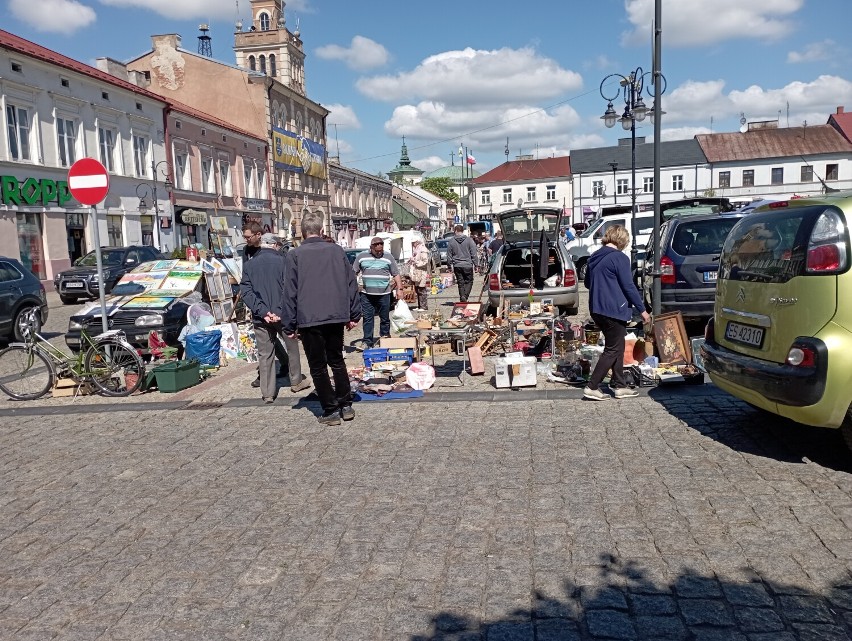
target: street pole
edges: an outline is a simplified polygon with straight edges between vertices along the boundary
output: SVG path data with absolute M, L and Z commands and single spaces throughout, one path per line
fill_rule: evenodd
M 661 312 L 660 250 L 659 252 L 661 219 L 660 173 L 661 113 L 662 115 L 661 98 L 662 93 L 661 84 L 661 6 L 662 0 L 655 0 L 654 41 L 652 68 L 654 83 L 654 102 L 652 107 L 654 134 L 653 148 L 654 152 L 654 220 L 652 235 L 652 245 L 654 249 L 654 260 L 652 276 L 652 313 L 656 318 Z
M 636 267 L 637 255 L 636 232 L 636 213 L 637 208 L 636 201 L 636 160 L 635 156 L 636 142 L 635 128 L 636 126 L 636 118 L 631 116 L 631 228 L 630 232 L 631 240 L 631 273 Z M 630 99 L 631 111 L 635 103 L 635 81 L 631 75 L 630 92 Z
M 98 277 L 100 307 L 101 309 L 101 323 L 103 332 L 107 332 L 109 327 L 106 309 L 105 297 L 105 293 L 102 258 L 98 219 L 96 206 L 91 206 L 92 219 L 94 222 L 93 237 L 95 245 L 96 261 L 96 266 Z

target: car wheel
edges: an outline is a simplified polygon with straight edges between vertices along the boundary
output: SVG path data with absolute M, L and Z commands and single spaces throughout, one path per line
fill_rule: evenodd
M 576 267 L 577 273 L 577 277 L 580 282 L 584 281 L 586 276 L 587 270 L 587 261 L 583 261 L 578 263 Z
M 20 342 L 25 340 L 25 336 L 24 332 L 26 328 L 26 322 L 25 315 L 33 306 L 25 306 L 20 309 L 15 317 L 13 334 L 15 340 Z M 35 317 L 33 329 L 36 333 L 41 332 L 42 327 L 41 314 L 36 313 Z
M 76 303 L 77 299 L 77 297 L 60 294 L 59 296 L 62 303 L 67 305 Z

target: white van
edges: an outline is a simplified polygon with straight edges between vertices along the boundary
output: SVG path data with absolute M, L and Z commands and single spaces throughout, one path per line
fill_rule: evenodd
M 577 272 L 577 279 L 582 282 L 585 277 L 587 261 L 590 256 L 602 246 L 601 241 L 604 234 L 608 228 L 617 225 L 623 226 L 629 230 L 631 229 L 632 214 L 628 212 L 619 214 L 609 215 L 593 220 L 587 228 L 573 240 L 568 242 L 566 246 L 573 258 Z M 654 215 L 653 211 L 636 212 L 634 235 L 636 239 L 637 252 L 637 259 L 640 263 L 644 257 L 645 248 L 652 234 L 654 221 Z M 632 240 L 624 250 L 625 255 L 630 255 L 632 244 Z
M 407 231 L 391 232 L 380 232 L 375 235 L 381 238 L 385 241 L 385 251 L 389 252 L 397 262 L 406 261 L 412 256 L 412 245 L 415 240 L 426 241 L 420 231 L 408 230 Z M 355 244 L 355 249 L 369 250 L 371 240 L 373 236 L 369 236 L 356 239 Z

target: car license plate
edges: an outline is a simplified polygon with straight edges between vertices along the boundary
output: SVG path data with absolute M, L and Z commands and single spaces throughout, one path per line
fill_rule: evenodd
M 83 288 L 84 284 L 80 282 L 68 282 L 64 284 L 66 288 Z
M 755 347 L 760 347 L 764 336 L 764 328 L 751 326 L 729 321 L 726 328 L 725 336 L 727 340 Z
M 703 273 L 703 280 L 705 283 L 712 282 L 717 282 L 718 276 L 718 271 L 707 271 Z

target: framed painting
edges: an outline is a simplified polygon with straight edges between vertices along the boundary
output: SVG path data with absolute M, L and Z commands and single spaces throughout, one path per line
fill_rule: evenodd
M 478 318 L 481 310 L 481 303 L 477 302 L 458 302 L 454 304 L 453 309 L 450 315 L 450 318 L 456 320 L 473 321 Z
M 692 363 L 691 346 L 684 326 L 682 314 L 677 312 L 662 314 L 653 319 L 654 341 L 656 346 L 660 362 L 672 365 L 686 365 Z
M 211 301 L 218 301 L 224 299 L 224 293 L 221 288 L 221 280 L 217 274 L 213 273 L 208 273 L 204 275 L 209 297 Z

